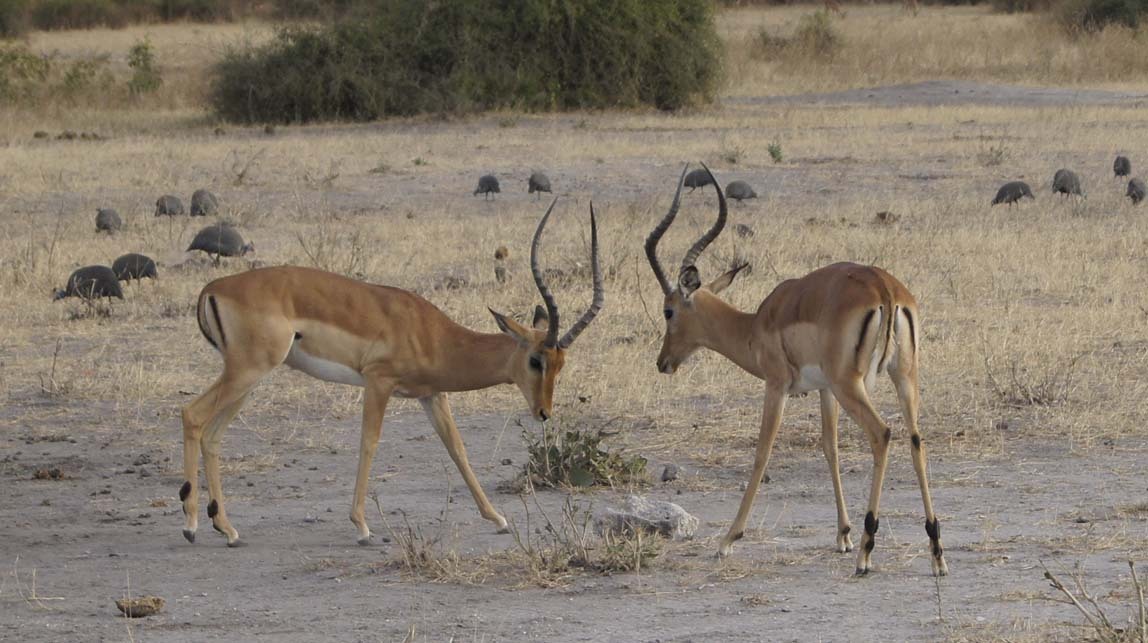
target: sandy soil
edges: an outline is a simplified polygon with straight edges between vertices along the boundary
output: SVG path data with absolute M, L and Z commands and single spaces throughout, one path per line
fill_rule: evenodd
M 1106 437 L 1098 447 L 1080 451 L 1067 442 L 1007 440 L 989 455 L 932 454 L 931 481 L 952 575 L 937 582 L 931 577 L 919 495 L 904 439 L 897 439 L 885 487 L 874 575 L 853 578 L 853 557 L 833 552 L 834 509 L 824 463 L 813 439 L 780 445 L 746 537 L 726 562 L 711 557 L 740 499 L 745 464 L 675 458 L 685 473 L 679 481 L 651 486 L 649 496 L 679 503 L 703 521 L 696 540 L 670 544 L 650 569 L 630 574 L 576 574 L 553 587 L 539 587 L 523 572 L 493 570 L 476 578 L 431 580 L 402 568 L 393 542 L 366 548 L 355 546 L 348 510 L 358 438 L 355 413 L 265 404 L 244 413 L 227 435 L 224 473 L 229 515 L 249 546 L 231 550 L 201 522 L 199 543 L 185 543 L 181 532 L 178 407 L 190 398 L 179 393 L 139 406 L 133 424 L 151 428 L 145 436 L 113 423 L 124 410 L 43 394 L 32 382 L 10 382 L 7 403 L 0 411 L 0 547 L 0 583 L 0 638 L 25 641 L 91 640 L 468 641 L 572 640 L 577 641 L 1071 639 L 1085 636 L 1074 609 L 1052 600 L 1040 563 L 1058 572 L 1081 560 L 1090 587 L 1122 623 L 1131 597 L 1126 558 L 1148 553 L 1148 485 L 1143 474 L 1148 441 L 1141 437 Z M 386 515 L 370 517 L 377 536 L 387 536 L 404 518 L 472 568 L 517 546 L 483 521 L 427 422 L 414 405 L 400 404 L 388 417 L 372 483 Z M 777 104 L 950 104 L 949 100 L 990 105 L 1128 104 L 1144 100 L 1138 95 L 926 82 L 918 85 L 762 101 L 727 100 L 733 110 L 773 109 Z M 495 502 L 518 525 L 526 525 L 529 513 L 518 496 L 493 490 L 514 475 L 524 456 L 515 406 L 504 415 L 457 413 L 477 473 Z M 778 199 L 819 189 L 809 176 L 851 176 L 856 190 L 900 177 L 885 193 L 920 193 L 953 174 L 941 166 L 862 165 L 809 158 L 759 173 Z M 446 167 L 432 184 L 400 176 L 382 205 L 367 190 L 325 196 L 327 206 L 345 211 L 412 208 L 438 186 L 469 183 L 474 172 Z M 635 200 L 644 188 L 631 178 L 666 174 L 664 167 L 610 158 L 604 163 L 552 172 L 578 192 L 599 176 L 610 178 L 597 193 L 617 201 Z M 869 455 L 854 447 L 842 453 L 846 495 L 856 526 L 868 487 Z M 155 594 L 168 601 L 160 616 L 129 621 L 119 618 L 112 601 L 126 595 Z M 591 513 L 622 502 L 624 490 L 575 494 L 575 504 Z M 45 343 L 0 346 L 0 362 L 13 363 L 52 351 Z M 786 414 L 808 426 L 818 409 L 815 397 L 791 401 Z M 56 208 L 63 195 L 49 194 L 13 202 L 14 210 Z M 559 513 L 567 493 L 540 490 L 537 503 L 551 516 Z M 657 428 L 635 428 L 634 445 L 657 440 Z M 843 418 L 842 439 L 859 445 L 856 428 Z M 37 479 L 37 471 L 55 469 L 60 479 Z M 748 397 L 741 402 L 753 415 L 760 401 Z M 921 425 L 928 437 L 933 420 L 926 413 Z M 266 198 L 286 202 L 291 195 L 271 193 Z M 409 127 L 463 128 L 457 123 Z

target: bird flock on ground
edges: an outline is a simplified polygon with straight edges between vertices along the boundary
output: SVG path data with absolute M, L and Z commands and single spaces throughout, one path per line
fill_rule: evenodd
M 64 287 L 53 291 L 53 300 L 69 297 L 78 297 L 89 301 L 104 298 L 124 298 L 119 282 L 159 277 L 155 261 L 145 255 L 130 252 L 116 259 L 111 267 L 96 265 L 78 268 L 69 277 Z M 218 266 L 221 258 L 242 256 L 255 250 L 254 243 L 246 242 L 238 231 L 228 222 L 222 221 L 203 228 L 196 234 L 186 251 L 204 251 Z M 183 202 L 179 197 L 169 194 L 162 195 L 156 201 L 155 216 L 211 216 L 219 213 L 219 202 L 216 196 L 206 189 L 198 189 L 192 195 L 189 208 L 185 209 Z M 1025 181 L 1009 181 L 999 188 L 990 205 L 1016 205 L 1025 197 L 1036 200 L 1031 188 Z M 1066 196 L 1086 197 L 1079 174 L 1069 169 L 1061 168 L 1053 175 L 1052 192 Z M 123 227 L 122 219 L 115 209 L 99 208 L 95 220 L 97 232 L 115 233 Z M 728 198 L 739 202 L 760 196 L 746 181 L 735 180 L 726 185 L 725 193 Z M 552 193 L 552 182 L 546 174 L 534 170 L 527 179 L 527 192 L 540 198 L 542 193 Z M 491 199 L 502 191 L 498 178 L 491 173 L 480 176 L 473 195 L 483 195 L 484 199 Z M 1148 188 L 1141 178 L 1131 177 L 1128 181 L 1125 195 L 1135 206 L 1145 199 Z M 698 168 L 685 176 L 684 185 L 692 191 L 712 184 L 711 175 Z M 1120 154 L 1114 159 L 1113 172 L 1116 178 L 1130 177 L 1132 170 L 1130 159 Z M 752 235 L 747 227 L 745 233 L 740 236 Z
M 140 253 L 129 253 L 116 258 L 110 267 L 102 265 L 85 266 L 72 271 L 64 287 L 53 290 L 53 300 L 75 297 L 91 302 L 105 298 L 125 299 L 120 283 L 148 278 L 158 279 L 157 263 L 151 258 Z M 245 242 L 240 233 L 228 222 L 222 221 L 203 228 L 196 234 L 186 251 L 203 251 L 218 265 L 221 257 L 241 256 L 254 251 L 254 243 Z M 154 216 L 208 216 L 220 213 L 217 196 L 205 189 L 198 189 L 192 195 L 190 208 L 185 210 L 182 200 L 177 196 L 166 194 L 156 200 Z M 96 232 L 114 234 L 123 228 L 122 218 L 115 209 L 99 208 L 95 217 Z
M 1079 175 L 1070 169 L 1062 168 L 1055 172 L 1052 182 L 1052 191 L 1063 196 L 1085 196 Z M 1036 199 L 1029 185 L 1023 181 L 1010 181 L 1000 187 L 990 205 L 1004 204 L 1009 205 L 1017 204 L 1024 196 L 1034 200 Z M 1131 201 L 1133 205 L 1137 205 L 1145 198 L 1146 186 L 1142 179 L 1134 177 L 1129 179 L 1125 194 Z M 1117 155 L 1113 164 L 1113 173 L 1116 178 L 1130 177 L 1132 170 L 1130 161 L 1126 156 Z

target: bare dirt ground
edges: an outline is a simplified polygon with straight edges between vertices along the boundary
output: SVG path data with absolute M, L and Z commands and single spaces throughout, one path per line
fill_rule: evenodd
M 271 138 L 253 130 L 126 134 L 104 144 L 97 164 L 80 162 L 95 149 L 11 139 L 4 153 L 6 277 L 25 302 L 3 307 L 8 336 L 0 342 L 0 564 L 0 633 L 13 640 L 511 640 L 1073 640 L 1088 636 L 1077 611 L 1053 599 L 1040 563 L 1063 576 L 1080 562 L 1089 587 L 1122 628 L 1134 604 L 1126 560 L 1148 559 L 1148 436 L 1144 429 L 1143 253 L 1148 234 L 1109 176 L 1112 152 L 1146 142 L 1139 94 L 929 83 L 795 99 L 729 100 L 714 112 L 685 115 L 494 116 L 460 122 L 401 122 L 349 127 L 285 128 Z M 396 542 L 358 548 L 347 516 L 358 438 L 358 392 L 279 371 L 261 385 L 224 440 L 228 512 L 249 546 L 231 550 L 206 527 L 192 546 L 181 537 L 179 410 L 219 369 L 187 310 L 204 281 L 247 265 L 174 267 L 197 223 L 152 220 L 149 205 L 162 186 L 216 186 L 267 263 L 306 263 L 326 238 L 323 261 L 374 280 L 418 289 L 470 327 L 492 329 L 484 304 L 524 314 L 537 296 L 524 278 L 501 289 L 490 277 L 489 250 L 504 240 L 520 262 L 540 206 L 518 185 L 536 162 L 544 162 L 569 209 L 549 244 L 553 265 L 577 273 L 588 197 L 601 208 L 614 266 L 605 316 L 583 336 L 560 385 L 562 411 L 582 422 L 619 430 L 611 445 L 648 456 L 655 477 L 664 461 L 683 466 L 683 479 L 638 490 L 680 504 L 703 521 L 695 541 L 669 543 L 648 569 L 609 576 L 580 571 L 542 579 L 522 566 L 518 543 L 483 521 L 421 411 L 397 402 L 386 422 L 372 481 L 384 514 L 370 516 L 376 535 L 394 538 L 408 521 L 444 563 L 435 571 L 404 565 Z M 711 557 L 739 502 L 755 437 L 761 385 L 709 355 L 671 379 L 653 373 L 660 323 L 639 241 L 664 207 L 682 158 L 714 159 L 721 181 L 748 177 L 767 197 L 733 209 L 733 217 L 758 229 L 752 240 L 716 243 L 707 271 L 738 255 L 752 259 L 756 270 L 729 297 L 747 309 L 780 280 L 833 260 L 878 261 L 906 281 L 926 309 L 923 429 L 931 445 L 931 481 L 952 575 L 931 578 L 919 495 L 903 438 L 898 435 L 885 487 L 874 575 L 853 578 L 853 556 L 833 553 L 834 508 L 817 436 L 816 398 L 794 399 L 746 537 L 725 562 Z M 495 502 L 528 538 L 543 514 L 558 516 L 569 493 L 549 489 L 526 501 L 495 486 L 512 478 L 526 457 L 516 419 L 525 417 L 516 391 L 459 396 L 454 407 L 477 473 Z M 133 290 L 108 318 L 83 318 L 77 305 L 40 301 L 71 268 L 131 249 L 147 249 L 163 262 L 164 279 Z M 842 418 L 842 470 L 855 527 L 862 516 L 871 460 L 853 423 Z M 1048 196 L 1047 178 L 1061 163 L 1087 169 L 1088 202 L 1073 205 Z M 1007 212 L 986 207 L 999 181 L 1019 176 L 1040 187 L 1037 204 Z M 118 203 L 130 229 L 117 239 L 91 241 L 90 217 L 104 202 Z M 165 597 L 162 615 L 130 621 L 119 618 L 112 601 L 130 593 Z M 677 250 L 713 216 L 712 194 L 690 196 Z M 504 195 L 488 204 L 468 196 L 476 176 L 486 170 L 504 176 Z M 620 504 L 629 489 L 573 493 L 580 512 Z M 1028 386 L 1053 388 L 1065 394 L 1046 406 L 1007 398 Z M 572 308 L 587 300 L 588 282 L 560 286 L 559 303 Z M 234 185 L 235 160 L 258 155 L 254 180 Z M 54 225 L 67 259 L 54 258 L 40 243 Z M 873 213 L 888 208 L 904 217 L 899 225 L 875 227 Z M 763 148 L 780 140 L 788 158 L 773 164 Z M 878 405 L 900 431 L 888 391 Z M 463 279 L 464 287 L 427 285 L 444 276 Z M 36 479 L 36 471 L 55 469 L 61 479 Z

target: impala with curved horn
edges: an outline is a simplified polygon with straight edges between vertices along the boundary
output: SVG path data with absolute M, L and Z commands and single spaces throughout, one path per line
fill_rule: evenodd
M 873 476 L 856 574 L 868 574 L 879 521 L 879 502 L 892 432 L 873 407 L 868 394 L 880 370 L 886 370 L 894 383 L 911 439 L 912 458 L 923 499 L 934 575 L 947 574 L 938 524 L 928 486 L 924 444 L 918 428 L 918 364 L 919 316 L 915 298 L 897 279 L 878 267 L 839 262 L 777 285 L 754 312 L 741 312 L 717 297 L 745 266 L 736 267 L 703 287 L 695 261 L 723 230 L 727 216 L 727 205 L 719 184 L 713 179 L 719 202 L 718 220 L 688 251 L 680 269 L 677 287 L 672 288 L 656 255 L 656 246 L 677 215 L 685 173 L 684 169 L 671 208 L 645 241 L 646 255 L 664 294 L 665 336 L 657 362 L 659 372 L 671 374 L 699 347 L 714 350 L 766 383 L 765 401 L 752 474 L 735 519 L 719 548 L 719 557 L 730 554 L 734 542 L 741 538 L 756 493 L 766 468 L 788 396 L 816 390 L 821 396 L 822 446 L 831 471 L 838 513 L 837 546 L 839 552 L 851 551 L 850 524 L 845 506 L 838 464 L 837 440 L 838 402 L 865 431 L 874 456 Z
M 183 410 L 185 481 L 179 493 L 186 518 L 184 536 L 193 543 L 197 526 L 198 490 L 198 457 L 202 451 L 209 497 L 207 512 L 215 529 L 226 536 L 229 547 L 242 544 L 225 511 L 220 472 L 220 446 L 223 432 L 256 384 L 277 365 L 284 364 L 322 380 L 360 386 L 365 388 L 358 467 L 350 517 L 358 530 L 359 544 L 370 544 L 370 532 L 363 512 L 370 467 L 381 432 L 384 411 L 391 396 L 418 398 L 469 488 L 482 516 L 505 532 L 508 522 L 489 502 L 470 466 L 445 394 L 513 383 L 520 388 L 534 418 L 543 421 L 551 416 L 554 385 L 570 346 L 601 309 L 603 298 L 595 215 L 591 204 L 591 257 L 594 291 L 592 305 L 559 340 L 558 306 L 542 278 L 537 256 L 542 233 L 558 199 L 554 200 L 538 225 L 531 244 L 530 265 L 546 309 L 536 308 L 532 329 L 491 310 L 500 333 L 479 333 L 460 326 L 427 300 L 403 289 L 368 284 L 319 270 L 297 267 L 263 268 L 219 279 L 205 286 L 198 299 L 197 320 L 203 336 L 222 355 L 225 368 L 216 382 Z

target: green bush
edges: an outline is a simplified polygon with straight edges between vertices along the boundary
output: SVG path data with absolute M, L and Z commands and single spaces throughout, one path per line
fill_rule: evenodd
M 1096 32 L 1110 25 L 1118 25 L 1134 29 L 1138 29 L 1142 15 L 1148 12 L 1148 0 L 1063 0 L 1052 9 L 1057 20 L 1065 30 L 1071 33 Z
M 47 81 L 52 69 L 51 63 L 48 59 L 29 52 L 25 47 L 0 47 L 0 101 L 9 101 L 30 96 Z
M 149 40 L 144 39 L 136 42 L 130 49 L 128 55 L 128 65 L 133 71 L 132 76 L 128 81 L 128 88 L 131 93 L 137 95 L 151 93 L 159 89 L 162 85 L 162 79 L 160 71 L 155 61 L 154 51 Z
M 417 0 L 379 0 L 369 16 L 358 11 L 328 27 L 286 27 L 268 44 L 230 49 L 216 68 L 211 100 L 220 117 L 238 122 L 303 122 L 319 120 L 370 120 L 386 116 L 508 108 L 540 110 L 650 106 L 672 110 L 711 98 L 720 80 L 720 48 L 709 0 L 526 0 L 518 4 L 492 0 L 442 0 L 433 4 Z

